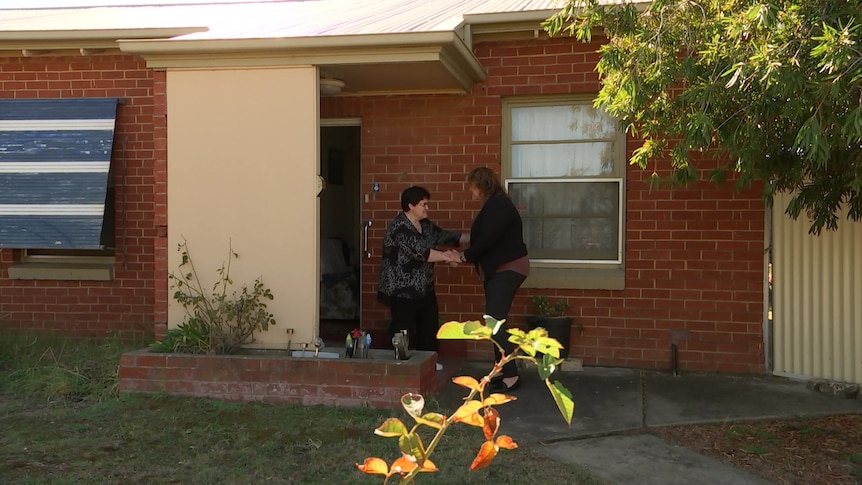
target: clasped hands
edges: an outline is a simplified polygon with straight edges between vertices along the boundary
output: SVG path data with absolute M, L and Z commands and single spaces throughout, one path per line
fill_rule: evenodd
M 443 255 L 446 261 L 453 265 L 457 265 L 457 264 L 465 262 L 464 258 L 463 253 L 455 249 L 448 249 L 450 250 L 443 251 Z

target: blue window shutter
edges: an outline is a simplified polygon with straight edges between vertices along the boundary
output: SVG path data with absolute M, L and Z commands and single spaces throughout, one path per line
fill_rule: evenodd
M 100 249 L 100 243 L 118 100 L 114 98 L 42 99 L 0 100 L 0 247 Z

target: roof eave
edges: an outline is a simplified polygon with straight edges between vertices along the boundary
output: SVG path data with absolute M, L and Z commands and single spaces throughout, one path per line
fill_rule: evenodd
M 162 39 L 207 31 L 207 27 L 186 27 L 180 28 L 115 29 L 91 30 L 16 31 L 0 31 L 0 50 L 44 49 L 59 50 L 87 48 L 118 48 L 118 39 Z
M 492 31 L 495 26 L 518 24 L 532 25 L 533 24 L 540 24 L 558 12 L 560 9 L 541 10 L 516 12 L 496 13 L 468 14 L 463 15 L 465 23 L 470 24 L 474 30 L 478 27 L 484 30 Z
M 406 63 L 440 63 L 456 81 L 462 90 L 467 91 L 476 83 L 486 79 L 485 69 L 457 33 L 450 31 L 434 32 L 281 38 L 233 39 L 229 40 L 213 39 L 160 39 L 123 39 L 119 41 L 120 51 L 143 57 L 150 68 L 162 69 L 179 68 L 201 68 L 219 66 L 313 65 L 319 66 Z

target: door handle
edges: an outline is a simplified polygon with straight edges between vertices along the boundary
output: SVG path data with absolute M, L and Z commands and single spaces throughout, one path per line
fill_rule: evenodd
M 363 226 L 364 238 L 364 252 L 365 258 L 371 258 L 372 254 L 368 248 L 368 235 L 369 229 L 372 224 L 372 220 L 366 220 Z

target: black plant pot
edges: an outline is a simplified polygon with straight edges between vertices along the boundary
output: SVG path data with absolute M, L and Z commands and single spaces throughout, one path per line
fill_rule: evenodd
M 564 316 L 560 317 L 554 317 L 539 315 L 531 315 L 527 317 L 530 330 L 540 327 L 545 328 L 548 332 L 548 336 L 555 339 L 561 343 L 563 347 L 560 351 L 560 358 L 565 359 L 568 355 L 573 318 Z

